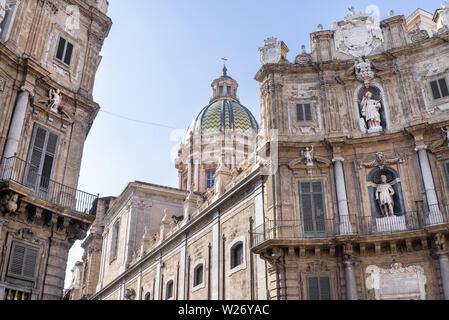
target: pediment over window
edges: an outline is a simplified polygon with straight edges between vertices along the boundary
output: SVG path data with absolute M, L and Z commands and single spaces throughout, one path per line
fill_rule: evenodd
M 292 160 L 289 164 L 289 168 L 293 170 L 305 169 L 316 168 L 316 167 L 321 168 L 326 168 L 331 166 L 332 162 L 326 158 L 318 156 L 314 156 L 314 160 L 313 165 L 314 166 L 305 164 L 304 158 L 299 158 Z

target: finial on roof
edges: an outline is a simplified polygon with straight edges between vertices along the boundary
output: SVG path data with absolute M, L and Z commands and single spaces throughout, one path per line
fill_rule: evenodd
M 223 62 L 223 76 L 227 76 L 227 72 L 226 61 L 229 59 L 225 58 L 222 58 Z
M 394 17 L 395 16 L 395 12 L 392 10 L 390 10 L 389 13 L 389 17 Z

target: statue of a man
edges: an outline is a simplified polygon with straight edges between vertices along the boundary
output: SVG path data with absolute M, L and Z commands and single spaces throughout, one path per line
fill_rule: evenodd
M 368 125 L 369 132 L 381 131 L 382 129 L 381 124 L 381 120 L 379 111 L 381 107 L 380 101 L 372 99 L 372 93 L 368 91 L 365 95 L 361 103 L 362 109 L 362 116 L 364 116 Z
M 314 159 L 313 152 L 313 146 L 311 147 L 307 147 L 305 151 L 303 151 L 303 155 L 305 162 L 307 166 L 312 166 L 314 165 L 313 160 Z
M 61 104 L 61 98 L 60 89 L 50 89 L 49 94 L 49 101 L 50 101 L 48 106 L 52 112 L 59 113 L 59 109 Z
M 376 199 L 378 202 L 383 216 L 393 216 L 394 214 L 394 203 L 393 196 L 395 192 L 391 185 L 387 182 L 387 178 L 384 174 L 381 177 L 381 184 L 378 185 L 376 191 Z

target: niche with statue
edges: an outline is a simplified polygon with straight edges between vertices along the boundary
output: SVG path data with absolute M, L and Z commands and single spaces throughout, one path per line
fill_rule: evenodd
M 384 100 L 382 90 L 377 86 L 371 85 L 367 87 L 364 86 L 359 89 L 356 96 L 358 106 L 359 118 L 359 126 L 361 131 L 365 133 L 370 133 L 381 132 L 388 129 L 388 114 Z

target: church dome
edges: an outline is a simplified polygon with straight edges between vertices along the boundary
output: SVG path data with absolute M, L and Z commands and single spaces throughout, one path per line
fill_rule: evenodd
M 190 131 L 195 135 L 214 135 L 227 130 L 232 130 L 243 135 L 250 135 L 257 134 L 259 127 L 255 118 L 249 110 L 238 102 L 227 99 L 219 99 L 214 101 L 203 109 L 190 125 L 187 136 L 190 136 Z

